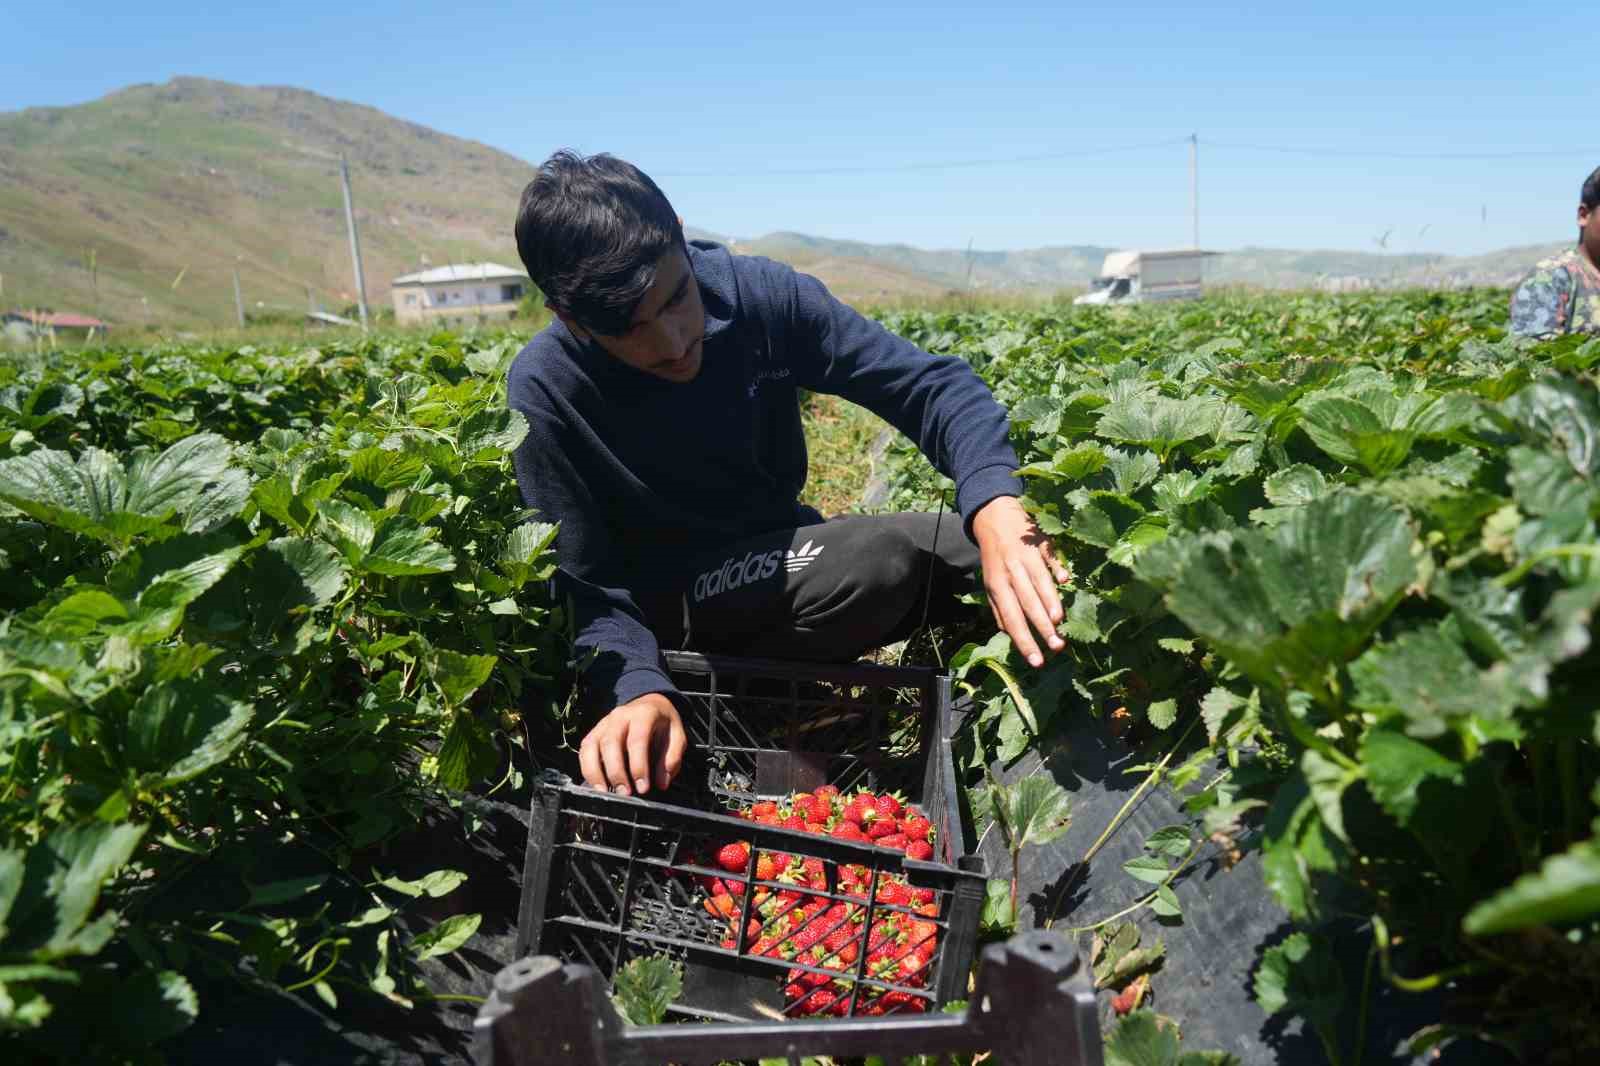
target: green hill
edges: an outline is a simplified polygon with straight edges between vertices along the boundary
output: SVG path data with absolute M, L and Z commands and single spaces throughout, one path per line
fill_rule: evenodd
M 336 157 L 342 151 L 349 159 L 371 304 L 388 305 L 388 279 L 430 262 L 492 259 L 517 262 L 510 232 L 517 195 L 533 169 L 513 156 L 354 105 L 293 88 L 253 88 L 180 77 L 163 85 L 139 85 L 78 107 L 30 109 L 0 116 L 0 270 L 4 275 L 0 306 L 49 306 L 86 311 L 120 322 L 172 319 L 226 323 L 234 316 L 232 269 L 238 267 L 247 304 L 301 309 L 311 297 L 332 310 L 354 302 L 354 289 Z

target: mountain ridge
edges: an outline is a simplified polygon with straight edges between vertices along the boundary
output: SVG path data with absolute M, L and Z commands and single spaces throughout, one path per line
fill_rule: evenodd
M 511 228 L 518 196 L 535 166 L 508 153 L 354 103 L 291 86 L 244 86 L 203 78 L 136 84 L 84 104 L 0 113 L 0 308 L 41 307 L 88 312 L 118 323 L 228 323 L 234 319 L 233 272 L 237 269 L 247 309 L 344 308 L 355 300 L 337 164 L 340 153 L 349 158 L 370 306 L 387 308 L 389 280 L 424 266 L 485 260 L 517 263 Z M 861 242 L 779 230 L 754 239 L 724 237 L 691 227 L 691 233 L 723 240 L 737 252 L 766 255 L 814 273 L 843 298 L 859 303 L 915 300 L 969 292 L 1043 293 L 1084 287 L 1111 247 L 1063 244 L 1013 251 L 971 251 Z M 1561 244 L 1555 242 L 1466 257 L 1246 248 L 1224 254 L 1207 268 L 1216 283 L 1292 288 L 1425 284 L 1506 284 Z

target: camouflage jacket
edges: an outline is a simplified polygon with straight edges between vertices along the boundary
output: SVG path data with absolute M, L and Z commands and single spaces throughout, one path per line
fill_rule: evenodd
M 1511 300 L 1510 326 L 1512 333 L 1537 337 L 1548 337 L 1567 332 L 1600 332 L 1600 271 L 1575 247 L 1540 262 L 1518 287 Z

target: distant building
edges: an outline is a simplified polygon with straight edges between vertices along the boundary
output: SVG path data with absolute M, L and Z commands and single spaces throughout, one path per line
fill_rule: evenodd
M 452 264 L 397 277 L 392 282 L 392 295 L 397 324 L 420 323 L 431 319 L 456 320 L 511 316 L 531 285 L 523 271 L 493 263 Z
M 93 317 L 72 312 L 24 310 L 13 310 L 0 315 L 0 324 L 8 335 L 20 338 L 38 336 L 56 337 L 61 335 L 84 339 L 92 339 L 98 333 L 103 335 L 109 327 L 107 323 Z

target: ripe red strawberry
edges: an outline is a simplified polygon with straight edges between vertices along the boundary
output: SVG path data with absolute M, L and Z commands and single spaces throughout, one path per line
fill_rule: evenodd
M 910 840 L 931 840 L 932 825 L 927 819 L 918 817 L 906 817 L 899 822 L 900 829 Z
M 884 794 L 876 798 L 875 804 L 878 815 L 883 818 L 891 821 L 899 818 L 902 813 L 902 805 L 898 798 L 890 794 Z
M 835 798 L 840 795 L 840 791 L 835 785 L 829 784 L 825 784 L 816 788 L 812 793 L 818 801 L 828 804 L 830 808 Z
M 885 880 L 878 885 L 877 900 L 882 903 L 902 906 L 909 905 L 911 901 L 909 887 L 902 882 L 891 880 Z
M 829 954 L 843 964 L 853 963 L 858 957 L 859 932 L 852 926 L 847 923 L 827 934 L 823 942 L 823 946 Z
M 874 842 L 880 846 L 897 850 L 904 851 L 909 842 L 903 834 L 895 833 L 877 838 Z
M 876 809 L 874 800 L 870 793 L 863 792 L 852 798 L 845 806 L 842 813 L 844 819 L 859 826 L 865 821 L 877 819 Z
M 927 964 L 927 959 L 915 952 L 908 952 L 899 961 L 899 980 L 908 983 L 920 983 L 918 979 Z
M 882 994 L 878 1000 L 885 1012 L 905 1010 L 916 997 L 907 992 L 898 990 L 891 990 Z
M 736 842 L 724 846 L 717 852 L 716 859 L 717 865 L 730 872 L 743 873 L 748 863 L 749 857 L 749 846 L 743 842 Z
M 920 861 L 931 861 L 934 855 L 933 846 L 924 840 L 913 840 L 908 843 L 905 852 L 908 858 Z
M 1113 1009 L 1118 1016 L 1124 1016 L 1137 1008 L 1143 996 L 1148 983 L 1148 975 L 1141 975 L 1127 986 L 1124 990 L 1113 997 L 1112 1002 Z
M 792 815 L 782 820 L 779 824 L 783 827 L 794 830 L 803 831 L 808 828 L 808 824 L 803 816 L 799 815 Z
M 897 833 L 897 824 L 891 820 L 878 819 L 871 822 L 865 829 L 867 836 L 872 839 L 889 836 Z
M 899 933 L 885 923 L 881 923 L 873 928 L 868 938 L 869 960 L 874 961 L 880 961 L 889 958 L 888 949 L 899 946 Z
M 778 814 L 778 806 L 776 802 L 770 801 L 761 801 L 754 804 L 750 809 L 751 815 L 757 818 L 774 815 Z
M 842 821 L 829 832 L 831 836 L 841 839 L 859 841 L 864 841 L 868 839 L 856 822 Z
M 807 924 L 790 937 L 790 944 L 795 952 L 802 953 L 808 950 L 822 940 L 825 928 L 819 923 L 812 922 Z
M 936 902 L 936 892 L 930 888 L 912 887 L 910 891 L 912 903 L 919 908 Z
M 726 895 L 712 897 L 704 901 L 704 908 L 715 917 L 731 918 L 738 909 L 733 897 Z
M 837 1001 L 837 994 L 830 988 L 818 988 L 811 992 L 809 996 L 801 1002 L 801 1008 L 805 1013 L 814 1014 L 821 1014 L 830 1012 Z
M 814 820 L 814 813 L 817 803 L 814 796 L 808 793 L 798 793 L 791 800 L 792 813 L 801 817 L 808 821 Z

